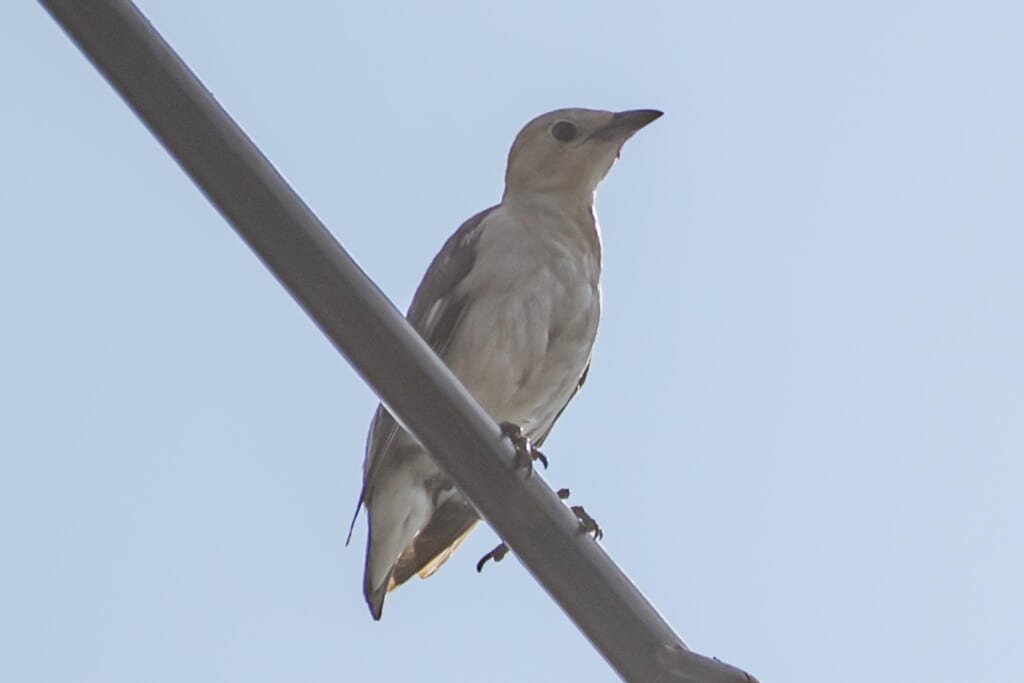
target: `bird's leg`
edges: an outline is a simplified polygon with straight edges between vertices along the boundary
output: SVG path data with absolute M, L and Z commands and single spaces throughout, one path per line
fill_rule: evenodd
M 525 469 L 527 478 L 532 475 L 534 460 L 538 460 L 547 469 L 548 461 L 545 455 L 536 449 L 524 433 L 520 426 L 510 422 L 502 422 L 500 426 L 502 435 L 510 439 L 516 449 L 515 469 Z
M 575 505 L 569 507 L 580 522 L 580 533 L 592 534 L 595 540 L 603 539 L 603 531 L 594 518 L 581 505 Z M 499 562 L 507 555 L 511 549 L 503 542 L 479 559 L 476 569 L 479 574 L 488 560 Z M 570 488 L 561 488 L 556 493 L 559 499 L 565 501 L 570 497 Z
M 504 543 L 501 543 L 482 557 L 478 562 L 476 566 L 477 573 L 481 572 L 486 562 L 491 559 L 495 562 L 500 562 L 510 550 L 508 546 Z
M 516 454 L 514 465 L 515 469 L 525 469 L 527 478 L 531 477 L 533 470 L 533 460 L 539 460 L 546 469 L 549 463 L 545 455 L 536 449 L 523 432 L 520 426 L 507 421 L 500 424 L 500 428 L 503 436 L 509 438 L 515 448 Z M 503 541 L 479 560 L 475 568 L 479 574 L 488 560 L 499 562 L 507 555 L 510 549 Z
M 603 531 L 594 518 L 587 512 L 583 506 L 578 505 L 574 505 L 569 507 L 580 522 L 580 529 L 581 533 L 585 533 L 592 534 L 595 540 L 599 540 L 603 538 Z M 567 488 L 562 488 L 557 491 L 558 497 L 563 501 L 568 499 L 571 491 Z

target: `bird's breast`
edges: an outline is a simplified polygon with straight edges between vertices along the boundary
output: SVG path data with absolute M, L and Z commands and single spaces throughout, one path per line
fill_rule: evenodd
M 470 299 L 445 361 L 492 417 L 499 421 L 511 421 L 523 426 L 528 436 L 544 432 L 570 397 L 590 357 L 600 317 L 600 259 L 583 245 L 565 238 L 556 230 L 549 230 L 538 238 L 534 231 L 511 228 L 503 233 L 495 231 L 494 240 L 482 240 L 472 274 L 465 284 Z

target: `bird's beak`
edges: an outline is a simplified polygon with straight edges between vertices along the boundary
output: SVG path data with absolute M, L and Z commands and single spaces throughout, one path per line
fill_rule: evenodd
M 615 113 L 610 121 L 593 133 L 590 137 L 604 140 L 617 139 L 626 140 L 640 129 L 662 116 L 663 112 L 651 109 L 642 109 L 640 110 L 632 110 Z

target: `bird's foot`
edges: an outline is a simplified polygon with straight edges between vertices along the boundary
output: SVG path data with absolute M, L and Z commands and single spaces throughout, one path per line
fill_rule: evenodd
M 499 562 L 506 556 L 510 549 L 505 543 L 501 543 L 481 558 L 476 565 L 477 572 L 480 573 L 488 560 L 492 560 L 495 562 Z
M 500 426 L 502 434 L 510 440 L 515 448 L 516 454 L 514 469 L 525 469 L 527 478 L 531 477 L 533 470 L 533 461 L 540 461 L 544 468 L 548 468 L 548 458 L 537 449 L 525 435 L 520 426 L 510 422 L 503 422 Z
M 578 505 L 574 505 L 569 507 L 580 523 L 580 532 L 583 533 L 591 534 L 595 540 L 599 540 L 603 538 L 603 531 L 594 518 L 587 512 L 583 506 Z M 567 488 L 562 488 L 557 491 L 558 497 L 563 501 L 568 499 L 571 491 Z
M 594 518 L 585 510 L 583 506 L 575 505 L 570 508 L 580 522 L 580 528 L 582 533 L 592 534 L 595 540 L 599 540 L 603 538 L 603 531 Z
M 594 518 L 581 505 L 574 505 L 569 508 L 580 522 L 580 533 L 591 534 L 595 540 L 603 539 L 603 531 Z M 488 560 L 499 562 L 509 553 L 510 548 L 503 542 L 479 559 L 476 569 L 479 574 Z M 565 501 L 570 497 L 570 488 L 561 488 L 556 493 L 559 499 Z

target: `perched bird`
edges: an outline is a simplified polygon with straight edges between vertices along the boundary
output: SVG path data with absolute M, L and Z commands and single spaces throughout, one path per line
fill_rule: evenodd
M 600 314 L 601 238 L 594 211 L 594 192 L 618 156 L 622 146 L 636 131 L 662 115 L 656 110 L 613 112 L 571 108 L 549 112 L 530 121 L 518 134 L 509 153 L 502 202 L 471 217 L 451 236 L 429 267 L 406 314 L 409 321 L 494 420 L 520 427 L 522 437 L 539 446 L 586 377 Z M 380 619 L 386 593 L 417 574 L 426 579 L 446 561 L 479 520 L 475 510 L 417 442 L 380 405 L 369 428 L 360 505 L 367 507 L 369 527 L 363 591 L 373 618 Z

